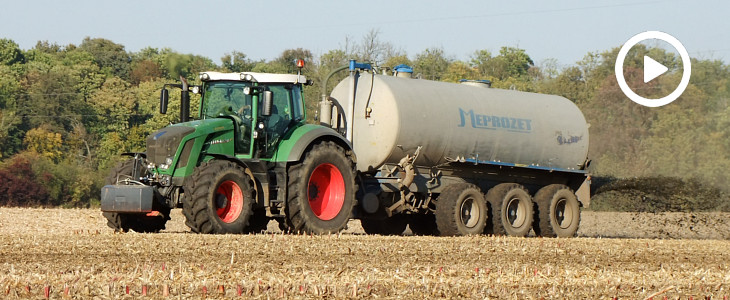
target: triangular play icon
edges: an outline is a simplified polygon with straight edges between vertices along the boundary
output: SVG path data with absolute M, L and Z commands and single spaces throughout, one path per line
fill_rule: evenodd
M 668 68 L 649 57 L 644 55 L 644 84 L 654 79 L 659 76 L 668 71 Z

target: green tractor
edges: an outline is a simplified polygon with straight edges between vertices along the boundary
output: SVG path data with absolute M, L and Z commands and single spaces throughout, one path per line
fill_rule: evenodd
M 160 97 L 160 113 L 166 113 L 170 88 L 181 88 L 180 122 L 152 133 L 147 139 L 147 151 L 143 153 L 124 153 L 131 158 L 112 170 L 101 193 L 101 209 L 110 227 L 117 231 L 157 232 L 163 230 L 173 208 L 182 208 L 188 228 L 197 233 L 246 233 L 264 231 L 269 221 L 275 218 L 282 229 L 292 232 L 319 234 L 337 232 L 344 228 L 351 217 L 355 201 L 355 159 L 350 142 L 332 128 L 305 123 L 305 110 L 302 87 L 311 83 L 302 74 L 233 73 L 205 72 L 200 74 L 201 85 L 190 85 L 183 79 L 181 84 L 168 84 L 163 87 Z M 191 121 L 189 117 L 190 93 L 201 94 L 199 116 Z

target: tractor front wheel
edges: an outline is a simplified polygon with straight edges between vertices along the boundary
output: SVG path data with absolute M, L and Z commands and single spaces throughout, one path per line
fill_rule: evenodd
M 244 233 L 253 214 L 254 194 L 251 179 L 245 173 L 244 168 L 230 161 L 214 160 L 202 164 L 196 168 L 190 178 L 184 183 L 183 211 L 186 218 L 186 224 L 195 233 L 235 234 Z

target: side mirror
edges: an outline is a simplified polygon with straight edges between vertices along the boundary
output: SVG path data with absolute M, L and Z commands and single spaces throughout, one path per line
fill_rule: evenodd
M 160 98 L 160 114 L 166 114 L 167 109 L 168 105 L 169 97 L 169 93 L 167 89 L 163 88 L 161 91 Z
M 264 91 L 263 94 L 263 105 L 261 113 L 262 116 L 269 116 L 272 114 L 273 100 L 273 92 L 269 91 Z

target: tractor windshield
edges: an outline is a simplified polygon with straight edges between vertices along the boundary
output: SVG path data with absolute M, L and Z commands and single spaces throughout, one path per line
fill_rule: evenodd
M 251 84 L 247 82 L 229 81 L 215 81 L 207 83 L 203 92 L 202 107 L 201 111 L 203 118 L 215 118 L 221 115 L 234 115 L 246 119 L 251 119 L 251 114 L 252 96 L 243 94 L 243 88 Z

